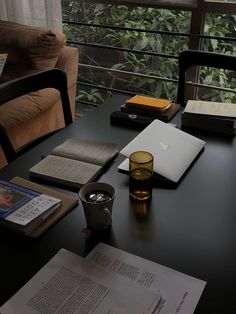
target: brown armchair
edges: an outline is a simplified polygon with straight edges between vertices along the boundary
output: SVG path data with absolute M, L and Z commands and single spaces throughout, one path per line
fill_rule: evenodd
M 0 85 L 0 106 L 8 101 L 27 94 L 31 92 L 37 91 L 46 88 L 52 88 L 56 90 L 60 93 L 60 97 L 61 101 L 64 120 L 64 125 L 66 126 L 73 122 L 73 119 L 68 95 L 67 84 L 67 77 L 64 71 L 56 68 L 48 70 L 39 72 L 33 74 L 27 75 L 23 77 L 9 81 Z M 33 146 L 38 142 L 42 141 L 45 137 L 51 135 L 49 134 L 43 135 L 30 142 L 26 144 L 18 150 L 14 148 L 5 128 L 0 124 L 0 144 L 5 157 L 8 163 L 10 162 L 29 149 Z
M 65 72 L 67 79 L 67 88 L 72 116 L 74 120 L 75 108 L 75 101 L 78 66 L 78 49 L 73 47 L 65 46 L 65 34 L 49 29 L 32 27 L 4 21 L 0 21 L 0 53 L 7 53 L 8 57 L 0 81 L 3 85 L 12 80 L 18 80 L 23 77 L 47 70 L 57 68 L 61 69 Z M 17 98 L 6 102 L 0 106 L 0 125 L 5 131 L 13 147 L 16 151 L 33 140 L 65 126 L 64 115 L 61 103 L 61 95 L 59 90 L 52 86 L 38 90 L 34 90 Z M 7 164 L 5 154 L 0 149 L 0 168 Z

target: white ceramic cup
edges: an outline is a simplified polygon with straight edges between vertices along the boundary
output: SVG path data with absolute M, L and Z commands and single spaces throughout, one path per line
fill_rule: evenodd
M 96 182 L 92 183 L 89 183 L 82 187 L 79 192 L 79 197 L 82 203 L 88 228 L 93 229 L 99 230 L 106 229 L 111 225 L 112 221 L 112 209 L 113 203 L 116 193 L 114 187 L 109 184 L 100 182 Z M 92 194 L 92 192 L 103 192 L 108 195 L 109 195 L 109 199 L 101 202 L 93 202 L 89 201 L 86 197 L 88 194 Z

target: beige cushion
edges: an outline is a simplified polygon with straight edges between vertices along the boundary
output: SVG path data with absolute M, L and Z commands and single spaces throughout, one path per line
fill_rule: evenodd
M 0 53 L 7 53 L 8 55 L 7 61 L 2 76 L 2 81 L 6 81 L 13 78 L 20 76 L 30 69 L 33 70 L 42 70 L 55 67 L 59 55 L 65 43 L 65 36 L 63 33 L 47 28 L 33 27 L 5 21 L 0 21 Z

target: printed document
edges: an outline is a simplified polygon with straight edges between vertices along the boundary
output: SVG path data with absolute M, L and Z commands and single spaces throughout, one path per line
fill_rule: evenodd
M 99 243 L 88 255 L 86 258 L 105 271 L 127 279 L 131 282 L 136 283 L 137 286 L 141 286 L 161 293 L 162 299 L 161 304 L 158 308 L 155 313 L 166 314 L 189 314 L 193 313 L 196 306 L 206 284 L 206 282 L 192 277 L 161 265 L 134 255 L 102 243 Z
M 150 314 L 155 313 L 161 302 L 161 297 L 159 293 L 133 283 L 124 278 L 115 275 L 110 272 L 102 270 L 86 259 L 76 255 L 64 249 L 61 249 L 32 279 L 9 300 L 0 309 L 0 314 L 11 314 L 22 313 L 26 314 L 43 313 L 51 313 L 63 314 L 67 313 L 94 314 Z

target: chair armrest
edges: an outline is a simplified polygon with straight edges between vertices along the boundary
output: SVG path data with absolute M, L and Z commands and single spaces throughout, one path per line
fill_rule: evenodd
M 31 92 L 46 88 L 53 88 L 57 89 L 60 93 L 61 97 L 64 116 L 65 124 L 66 126 L 73 122 L 70 106 L 68 94 L 67 89 L 67 77 L 64 71 L 60 69 L 52 69 L 31 74 L 7 82 L 0 85 L 0 105 L 6 102 Z
M 29 93 L 35 91 L 46 88 L 53 88 L 57 89 L 60 93 L 65 124 L 65 127 L 73 122 L 69 99 L 67 89 L 67 78 L 66 74 L 63 70 L 54 68 L 56 69 L 52 69 L 31 74 L 7 82 L 0 85 L 0 106 L 4 103 L 13 99 Z M 14 160 L 18 155 L 10 141 L 7 135 L 6 131 L 3 126 L 0 125 L 0 145 L 1 145 L 6 158 L 8 162 Z

